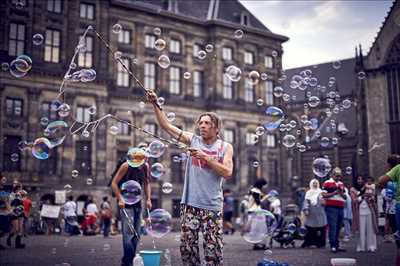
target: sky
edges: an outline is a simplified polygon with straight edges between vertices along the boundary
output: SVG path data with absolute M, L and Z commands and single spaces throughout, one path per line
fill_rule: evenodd
M 394 0 L 370 0 L 366 1 L 362 0 L 353 1 L 345 0 L 330 1 L 298 0 L 240 0 L 240 2 L 268 28 L 274 33 L 284 35 L 291 39 L 283 45 L 284 52 L 283 57 L 283 68 L 287 69 L 337 60 L 354 57 L 355 53 L 355 45 L 362 44 L 364 55 L 368 52 Z

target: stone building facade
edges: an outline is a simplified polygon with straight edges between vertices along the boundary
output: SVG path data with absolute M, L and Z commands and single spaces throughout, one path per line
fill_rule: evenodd
M 146 88 L 155 89 L 166 101 L 164 108 L 165 112 L 173 112 L 177 115 L 173 123 L 185 130 L 195 131 L 194 121 L 199 114 L 205 111 L 216 111 L 224 121 L 224 138 L 234 145 L 235 175 L 224 185 L 232 189 L 237 197 L 245 194 L 256 178 L 267 178 L 272 186 L 283 187 L 279 162 L 280 152 L 274 135 L 261 137 L 256 144 L 254 138 L 255 129 L 263 119 L 263 107 L 256 106 L 257 99 L 263 99 L 265 105 L 273 105 L 272 90 L 281 69 L 282 43 L 288 40 L 285 36 L 272 33 L 237 1 L 209 0 L 205 1 L 157 0 L 148 1 L 126 0 L 93 0 L 77 1 L 47 0 L 43 1 L 22 0 L 23 6 L 15 5 L 15 1 L 8 0 L 0 2 L 0 12 L 5 15 L 0 17 L 0 61 L 9 63 L 22 53 L 30 56 L 33 62 L 32 70 L 24 78 L 16 78 L 7 71 L 0 72 L 0 124 L 0 135 L 2 142 L 0 146 L 0 170 L 10 179 L 20 179 L 36 200 L 45 194 L 52 195 L 67 184 L 72 185 L 72 194 L 82 200 L 91 194 L 97 199 L 110 191 L 106 186 L 117 161 L 129 148 L 143 142 L 151 142 L 151 138 L 112 119 L 105 120 L 87 138 L 79 134 L 68 135 L 63 144 L 52 150 L 48 160 L 38 160 L 33 157 L 30 150 L 19 151 L 18 144 L 22 140 L 32 141 L 44 135 L 40 119 L 46 116 L 50 121 L 60 119 L 56 112 L 51 111 L 50 104 L 58 95 L 62 79 L 69 66 L 80 37 L 89 25 L 93 26 L 105 39 L 113 49 L 122 52 L 122 59 Z M 165 133 L 157 127 L 151 106 L 140 103 L 144 100 L 143 91 L 129 75 L 113 60 L 113 56 L 97 38 L 93 31 L 89 30 L 85 40 L 87 50 L 76 57 L 77 68 L 94 68 L 97 74 L 95 81 L 88 83 L 67 83 L 62 99 L 71 106 L 71 114 L 64 119 L 70 126 L 74 121 L 89 122 L 98 119 L 108 114 L 112 114 L 164 137 Z M 182 152 L 170 147 L 160 159 L 167 171 L 162 180 L 173 183 L 174 189 L 171 194 L 161 194 L 160 183 L 152 183 L 154 206 L 168 209 L 176 216 L 182 189 L 184 163 L 174 163 L 172 157 Z M 228 65 L 236 65 L 243 71 L 240 82 L 231 82 L 223 73 Z M 257 85 L 246 84 L 246 77 L 251 70 L 267 73 L 268 81 L 260 80 Z M 171 63 L 166 70 L 158 66 L 157 59 L 162 53 L 169 56 Z M 166 48 L 161 52 L 155 49 L 154 43 L 158 37 L 166 41 Z M 43 34 L 44 42 L 37 46 L 32 43 L 32 36 L 37 33 Z M 204 59 L 200 59 L 198 52 L 205 49 L 207 44 L 214 46 Z M 109 133 L 109 128 L 114 125 L 120 128 L 116 136 Z M 114 24 L 119 24 L 123 27 L 119 34 L 112 33 Z M 71 178 L 72 170 L 79 170 L 78 178 Z M 244 32 L 243 38 L 234 34 L 238 28 Z M 89 107 L 96 107 L 96 114 L 90 114 Z M 184 72 L 192 73 L 189 79 L 184 78 Z M 252 166 L 254 161 L 258 161 L 260 166 L 256 168 Z M 11 160 L 13 154 L 18 154 L 18 160 Z M 87 185 L 87 178 L 93 179 L 93 184 Z M 161 34 L 157 36 L 156 28 L 161 29 Z
M 394 2 L 377 34 L 372 46 L 368 52 L 364 61 L 363 67 L 367 73 L 367 77 L 364 83 L 360 85 L 363 90 L 365 95 L 364 100 L 366 111 L 366 115 L 361 122 L 366 125 L 368 136 L 367 144 L 370 151 L 369 156 L 369 174 L 375 177 L 379 177 L 387 171 L 386 160 L 388 155 L 393 153 L 400 154 L 400 52 L 400 1 L 394 1 Z

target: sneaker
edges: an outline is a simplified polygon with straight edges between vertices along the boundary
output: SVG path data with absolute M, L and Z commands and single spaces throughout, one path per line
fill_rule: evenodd
M 343 237 L 342 241 L 345 242 L 349 242 L 350 241 L 350 237 L 346 236 L 344 237 Z
M 332 253 L 337 253 L 337 249 L 334 247 L 332 247 L 331 250 Z

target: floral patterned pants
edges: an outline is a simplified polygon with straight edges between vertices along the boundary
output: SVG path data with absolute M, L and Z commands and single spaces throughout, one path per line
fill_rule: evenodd
M 223 265 L 223 245 L 222 238 L 223 234 L 222 229 L 222 215 L 221 211 L 213 211 L 194 207 L 182 204 L 180 209 L 181 225 L 181 240 L 180 249 L 182 261 L 184 266 L 196 266 L 200 265 L 217 266 Z M 203 245 L 205 261 L 202 264 L 200 260 L 199 247 L 199 232 L 202 231 L 204 242 L 203 240 Z

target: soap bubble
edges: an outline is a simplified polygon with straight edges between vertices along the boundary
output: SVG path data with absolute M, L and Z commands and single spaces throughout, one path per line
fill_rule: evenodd
M 166 45 L 166 44 L 165 40 L 161 39 L 157 39 L 154 44 L 156 50 L 161 51 L 164 49 L 165 49 Z
M 76 69 L 77 67 L 76 63 L 72 62 L 71 61 L 69 68 L 72 70 Z
M 322 178 L 328 175 L 330 172 L 332 168 L 329 159 L 321 157 L 319 157 L 314 160 L 312 164 L 312 169 L 314 174 L 319 177 Z
M 141 199 L 142 198 L 141 194 L 142 190 L 140 184 L 136 181 L 132 180 L 128 180 L 121 185 L 121 195 L 126 205 L 132 205 L 138 203 Z
M 205 48 L 206 52 L 211 53 L 213 51 L 214 47 L 212 44 L 207 44 Z
M 348 109 L 350 108 L 352 104 L 351 100 L 347 99 L 344 99 L 342 103 L 342 105 L 344 109 Z
M 90 186 L 91 185 L 93 184 L 93 179 L 91 178 L 87 178 L 86 180 L 86 184 Z
M 290 95 L 286 93 L 285 92 L 282 96 L 283 101 L 286 102 L 290 101 Z
M 173 161 L 174 163 L 178 163 L 181 162 L 181 157 L 177 155 L 173 156 Z
M 165 174 L 165 170 L 163 165 L 160 163 L 154 163 L 151 167 L 151 175 L 154 179 L 158 180 Z
M 72 186 L 70 184 L 66 184 L 64 187 L 64 190 L 67 192 L 65 193 L 70 193 L 72 190 Z
M 274 51 L 273 50 L 271 54 L 273 57 L 277 57 L 278 56 L 278 52 L 275 50 Z
M 58 109 L 58 115 L 63 118 L 69 116 L 71 109 L 69 105 L 65 103 L 63 103 L 63 105 L 62 103 Z
M 10 66 L 9 65 L 7 62 L 3 62 L 1 65 L 2 72 L 3 71 L 8 71 Z
M 96 106 L 92 105 L 94 106 L 89 107 L 88 112 L 91 116 L 92 115 L 96 114 L 97 110 Z
M 169 67 L 170 65 L 170 60 L 168 56 L 166 55 L 161 55 L 158 59 L 158 64 L 161 68 L 165 69 Z
M 121 59 L 123 54 L 121 53 L 123 52 L 117 51 L 114 53 L 114 58 L 117 59 Z
M 311 107 L 317 107 L 320 103 L 320 99 L 316 96 L 311 96 L 308 100 L 308 105 Z
M 227 67 L 225 71 L 225 75 L 232 81 L 234 82 L 238 82 L 241 78 L 242 72 L 239 68 L 233 65 L 231 65 Z
M 19 55 L 17 58 L 17 60 L 22 60 L 26 62 L 26 64 L 21 64 L 19 63 L 14 66 L 20 71 L 23 72 L 28 72 L 32 67 L 32 60 L 29 56 L 25 55 Z
M 264 100 L 260 98 L 259 99 L 258 98 L 256 102 L 257 106 L 262 106 L 264 104 Z
M 297 126 L 297 122 L 295 120 L 291 120 L 289 123 L 289 124 L 291 128 L 295 128 Z
M 127 153 L 127 161 L 129 166 L 134 168 L 143 165 L 147 158 L 146 153 L 143 149 L 134 147 L 135 148 L 130 148 Z
M 40 124 L 43 126 L 47 126 L 49 122 L 49 119 L 46 117 L 42 117 L 40 120 Z
M 260 164 L 258 161 L 253 161 L 252 165 L 254 168 L 258 168 Z
M 244 34 L 243 30 L 239 29 L 235 31 L 234 34 L 234 38 L 238 39 L 242 39 Z
M 147 153 L 149 154 L 149 157 L 156 158 L 158 158 L 162 156 L 166 148 L 165 144 L 158 140 L 153 140 L 155 141 L 151 142 L 147 149 Z
M 109 128 L 109 133 L 113 135 L 117 135 L 120 131 L 119 127 L 118 127 L 114 125 Z
M 169 122 L 173 122 L 174 121 L 176 117 L 175 113 L 171 112 L 170 112 L 168 113 L 167 113 L 166 117 Z
M 158 36 L 161 35 L 161 29 L 159 27 L 155 27 L 153 30 L 153 33 Z
M 30 147 L 29 146 L 29 145 L 27 141 L 20 141 L 18 144 L 18 148 L 22 151 Z
M 35 158 L 42 160 L 48 159 L 50 151 L 52 146 L 50 142 L 47 138 L 42 138 L 44 137 L 40 138 L 39 138 L 34 141 L 32 149 L 32 153 Z
M 12 162 L 17 162 L 19 159 L 19 155 L 17 153 L 13 153 L 13 155 L 12 153 L 10 158 Z
M 346 175 L 351 175 L 352 173 L 352 167 L 349 166 L 345 168 L 345 171 Z
M 163 193 L 168 194 L 170 194 L 171 193 L 173 189 L 173 185 L 172 184 L 168 182 L 164 182 L 162 186 L 162 189 Z
M 79 175 L 79 171 L 77 170 L 73 170 L 71 173 L 72 178 L 77 178 Z
M 51 144 L 51 148 L 53 148 L 63 143 L 67 134 L 68 134 L 68 124 L 61 120 L 60 120 L 49 123 L 44 131 L 47 138 L 50 142 Z
M 265 240 L 266 237 L 274 232 L 278 225 L 277 221 L 275 217 L 271 212 L 264 210 L 260 209 L 253 212 L 249 212 L 247 221 L 244 226 L 242 231 L 243 237 L 247 242 L 252 243 L 259 243 Z
M 265 112 L 266 114 L 266 121 L 264 124 L 264 128 L 269 131 L 273 131 L 279 127 L 284 118 L 284 114 L 282 110 L 280 108 L 273 106 L 271 106 L 267 108 Z
M 118 24 L 114 24 L 112 27 L 112 32 L 116 34 L 118 34 L 122 31 L 122 27 L 121 25 L 117 23 Z
M 51 111 L 58 111 L 58 110 L 62 103 L 58 100 L 56 99 L 54 100 L 52 100 L 50 106 Z
M 364 150 L 361 148 L 360 147 L 357 151 L 358 155 L 360 155 L 360 156 L 364 155 Z
M 205 59 L 207 54 L 206 55 L 206 51 L 202 50 L 201 50 L 199 51 L 198 52 L 197 57 L 202 60 Z
M 150 222 L 146 227 L 148 233 L 153 237 L 160 238 L 164 236 L 170 232 L 172 228 L 172 217 L 169 212 L 163 209 L 156 209 L 150 212 Z
M 11 75 L 12 75 L 17 78 L 21 78 L 24 77 L 27 73 L 26 71 L 22 71 L 18 69 L 25 69 L 29 67 L 27 62 L 24 60 L 20 59 L 16 59 L 11 62 L 9 70 Z
M 294 147 L 296 143 L 296 137 L 292 135 L 288 134 L 290 135 L 285 135 L 282 140 L 282 143 L 285 147 L 290 148 Z
M 260 76 L 259 72 L 258 72 L 254 70 L 252 71 L 248 74 L 248 76 L 247 83 L 248 81 L 250 85 L 254 85 L 258 84 L 260 77 Z
M 264 135 L 265 131 L 264 127 L 263 126 L 259 126 L 258 128 L 257 126 L 255 133 L 257 136 L 261 136 Z
M 329 146 L 330 142 L 329 138 L 327 137 L 322 137 L 320 141 L 320 146 L 325 148 Z
M 83 130 L 82 132 L 82 136 L 86 138 L 90 137 L 90 132 L 87 130 Z
M 304 152 L 306 151 L 306 146 L 304 145 L 299 145 L 298 148 L 299 152 L 303 153 Z
M 337 70 L 338 69 L 342 68 L 341 67 L 341 61 L 335 61 L 332 63 L 332 67 Z
M 267 73 L 263 73 L 259 76 L 262 78 L 260 79 L 264 81 L 268 79 L 268 74 Z
M 367 74 L 363 71 L 361 71 L 357 73 L 357 75 L 358 79 L 362 80 L 365 79 L 366 75 Z
M 162 97 L 158 97 L 157 101 L 158 105 L 160 105 L 161 106 L 165 104 L 165 99 Z
M 185 80 L 186 79 L 190 79 L 191 77 L 191 73 L 189 72 L 185 72 L 183 76 Z
M 34 34 L 32 39 L 33 43 L 33 44 L 37 46 L 42 44 L 44 39 L 43 35 L 38 33 Z
M 284 91 L 282 87 L 278 86 L 274 88 L 273 91 L 273 95 L 278 98 L 281 97 L 282 97 Z

